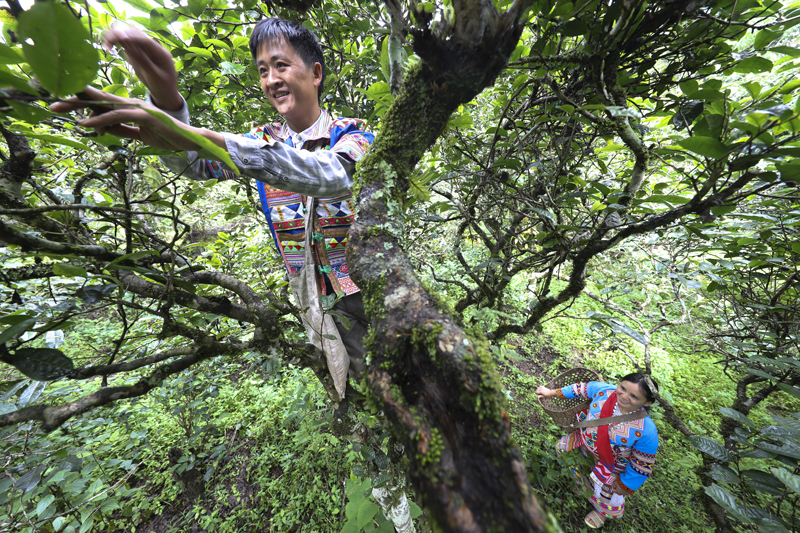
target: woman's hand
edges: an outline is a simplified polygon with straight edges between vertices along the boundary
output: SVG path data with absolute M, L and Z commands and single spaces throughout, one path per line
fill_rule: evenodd
M 150 146 L 173 151 L 200 150 L 197 144 L 173 130 L 147 111 L 148 104 L 140 100 L 119 97 L 87 86 L 84 93 L 93 100 L 107 102 L 100 105 L 109 110 L 99 114 L 92 113 L 91 117 L 78 121 L 79 126 L 93 129 L 102 135 L 107 132 L 121 137 L 138 140 Z M 75 98 L 53 104 L 50 108 L 53 112 L 63 113 L 86 107 L 90 104 Z M 197 129 L 182 123 L 165 114 L 165 116 L 182 130 L 203 135 L 219 145 L 218 141 L 209 137 L 213 132 Z M 221 144 L 224 148 L 224 139 Z
M 177 75 L 173 58 L 170 52 L 155 40 L 150 38 L 139 30 L 120 24 L 115 24 L 102 35 L 106 49 L 110 50 L 114 46 L 118 46 L 124 51 L 126 60 L 133 68 L 138 78 L 148 89 L 153 104 L 158 108 L 175 112 L 183 107 L 183 100 L 178 90 Z
M 557 395 L 557 390 L 548 388 L 544 386 L 538 386 L 535 392 L 540 399 L 553 397 Z

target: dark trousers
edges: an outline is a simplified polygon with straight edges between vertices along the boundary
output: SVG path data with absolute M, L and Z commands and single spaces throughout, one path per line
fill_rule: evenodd
M 359 380 L 363 375 L 365 354 L 364 339 L 369 326 L 369 321 L 365 313 L 362 295 L 360 292 L 340 299 L 333 307 L 333 311 L 349 319 L 349 328 L 345 327 L 340 318 L 335 315 L 331 315 L 339 332 L 349 357 L 349 375 Z

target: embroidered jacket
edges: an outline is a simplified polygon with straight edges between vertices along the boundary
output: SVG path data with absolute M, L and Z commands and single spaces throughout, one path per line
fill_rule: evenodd
M 240 172 L 256 179 L 262 207 L 277 249 L 289 273 L 296 274 L 304 266 L 305 246 L 305 204 L 303 194 L 312 195 L 319 223 L 314 232 L 314 252 L 320 289 L 324 295 L 328 291 L 322 274 L 327 276 L 333 289 L 349 295 L 360 291 L 350 278 L 345 259 L 346 236 L 353 219 L 352 177 L 356 161 L 363 157 L 374 139 L 361 119 L 334 119 L 323 109 L 320 117 L 311 128 L 294 136 L 286 124 L 277 123 L 257 127 L 242 136 L 224 134 L 228 152 Z M 221 163 L 199 159 L 194 152 L 186 152 L 186 157 L 165 157 L 161 160 L 172 170 L 184 173 L 195 179 L 229 179 L 234 175 Z M 170 114 L 179 120 L 189 123 L 185 104 L 184 109 Z
M 614 476 L 618 476 L 618 482 L 629 494 L 639 489 L 652 472 L 659 443 L 657 428 L 649 416 L 642 419 L 608 426 L 609 438 L 615 463 L 610 471 L 599 459 L 597 448 L 597 427 L 582 428 L 577 430 L 584 446 L 598 459 L 590 476 L 597 482 L 604 485 L 612 482 Z M 592 420 L 601 418 L 601 410 L 610 393 L 616 391 L 616 386 L 600 382 L 589 382 L 570 385 L 557 391 L 559 398 L 579 398 L 591 400 L 589 409 L 580 414 L 580 420 Z M 621 414 L 619 408 L 615 405 L 614 416 Z

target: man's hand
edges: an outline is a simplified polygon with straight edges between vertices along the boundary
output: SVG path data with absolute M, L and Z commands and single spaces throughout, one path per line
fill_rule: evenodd
M 81 126 L 94 129 L 101 135 L 107 132 L 122 137 L 138 140 L 152 147 L 176 151 L 196 151 L 201 148 L 195 143 L 171 129 L 145 110 L 149 105 L 140 100 L 118 97 L 87 86 L 84 93 L 93 100 L 110 102 L 102 105 L 110 110 L 94 115 L 77 123 Z M 202 135 L 224 149 L 225 145 L 223 137 L 211 131 L 192 127 L 173 119 L 165 114 L 173 123 L 179 126 L 181 130 Z M 63 113 L 87 107 L 88 103 L 80 101 L 75 97 L 65 101 L 53 104 L 50 109 L 55 112 Z
M 150 38 L 139 30 L 118 23 L 104 33 L 103 37 L 105 46 L 109 50 L 114 46 L 119 46 L 125 52 L 126 60 L 133 68 L 138 78 L 149 90 L 152 101 L 158 108 L 175 112 L 183 106 L 183 100 L 178 90 L 177 75 L 172 54 L 155 40 Z

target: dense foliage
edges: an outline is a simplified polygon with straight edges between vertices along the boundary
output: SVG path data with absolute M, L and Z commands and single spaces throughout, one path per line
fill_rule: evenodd
M 673 0 L 654 3 L 587 0 L 396 2 L 302 1 L 126 0 L 119 2 L 39 2 L 25 10 L 14 0 L 2 14 L 4 44 L 0 44 L 2 163 L 0 170 L 0 360 L 0 531 L 392 531 L 371 495 L 371 487 L 404 487 L 425 512 L 416 527 L 469 530 L 451 518 L 471 513 L 482 530 L 495 523 L 490 503 L 509 500 L 529 531 L 583 528 L 584 501 L 572 494 L 569 467 L 582 458 L 552 453 L 558 433 L 538 408 L 532 391 L 562 369 L 581 364 L 598 370 L 609 382 L 639 367 L 662 384 L 654 413 L 663 442 L 656 474 L 635 497 L 626 518 L 605 528 L 623 531 L 797 531 L 800 496 L 799 232 L 800 124 L 800 3 Z M 194 122 L 214 130 L 240 132 L 279 118 L 261 96 L 247 43 L 250 29 L 260 18 L 277 15 L 300 20 L 322 37 L 327 63 L 322 105 L 334 115 L 365 118 L 380 135 L 356 176 L 362 225 L 351 234 L 351 267 L 372 312 L 371 370 L 361 383 L 350 382 L 348 401 L 334 405 L 324 360 L 308 348 L 251 181 L 193 183 L 163 169 L 153 148 L 78 128 L 74 116 L 54 115 L 46 105 L 92 85 L 116 95 L 144 98 L 144 90 L 116 51 L 101 48 L 99 33 L 116 19 L 140 26 L 171 50 Z M 491 460 L 492 472 L 447 462 L 466 449 Z M 531 491 L 551 511 L 538 511 L 514 461 L 524 457 Z M 472 479 L 481 490 L 478 504 L 462 488 Z

